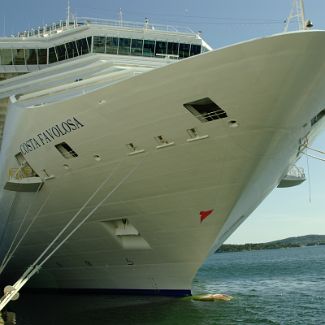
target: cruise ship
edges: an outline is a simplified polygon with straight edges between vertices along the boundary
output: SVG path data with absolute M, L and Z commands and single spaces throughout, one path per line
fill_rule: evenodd
M 302 170 L 292 176 L 293 167 L 306 147 L 324 126 L 325 104 L 325 31 L 303 29 L 251 40 L 214 50 L 198 34 L 186 29 L 152 24 L 147 19 L 142 23 L 84 18 L 70 19 L 0 39 L 0 131 L 1 135 L 0 164 L 0 279 L 3 286 L 11 284 L 7 292 L 17 290 L 24 285 L 37 289 L 190 295 L 193 277 L 204 261 L 229 237 L 274 188 L 296 185 L 305 179 Z

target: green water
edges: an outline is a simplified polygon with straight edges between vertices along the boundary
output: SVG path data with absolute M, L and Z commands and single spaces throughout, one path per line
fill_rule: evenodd
M 11 304 L 9 309 L 15 312 L 17 324 L 24 325 L 76 324 L 80 325 L 91 324 L 112 324 L 116 325 L 133 324 L 150 324 L 161 325 L 174 324 L 213 325 L 247 324 L 320 325 L 325 324 L 325 246 L 217 254 L 209 258 L 199 272 L 193 284 L 193 293 L 224 293 L 235 297 L 232 301 L 203 302 L 177 298 L 126 296 L 100 295 L 49 295 L 23 294 L 20 300 Z

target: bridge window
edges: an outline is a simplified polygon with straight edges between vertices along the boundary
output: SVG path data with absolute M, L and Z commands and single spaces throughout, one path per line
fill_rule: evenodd
M 178 58 L 179 47 L 179 43 L 169 42 L 168 43 L 168 49 L 167 54 L 170 55 L 177 56 Z
M 111 54 L 117 54 L 118 50 L 119 39 L 116 37 L 107 37 L 106 40 L 106 53 Z
M 59 45 L 55 47 L 49 48 L 49 63 L 54 63 L 58 61 L 61 61 L 81 55 L 88 54 L 91 49 L 92 40 L 92 36 L 87 38 L 79 39 L 79 40 L 66 43 L 66 44 Z M 47 54 L 47 49 L 40 49 L 40 59 L 39 64 L 46 64 Z
M 132 55 L 138 56 L 142 56 L 143 48 L 143 40 L 137 39 L 132 39 L 131 54 Z
M 14 49 L 12 50 L 13 52 L 13 59 L 14 65 L 25 65 L 25 56 L 24 49 Z
M 26 63 L 28 65 L 36 65 L 37 63 L 37 50 L 35 49 L 25 49 Z
M 12 65 L 12 53 L 11 49 L 0 49 L 0 64 L 3 65 Z
M 63 60 L 67 59 L 67 55 L 65 45 L 58 45 L 60 46 L 56 46 L 55 48 L 58 58 L 59 61 L 63 61 Z
M 182 44 L 181 42 L 179 49 L 179 58 L 185 58 L 189 57 L 190 48 L 190 44 Z
M 86 38 L 82 39 L 76 41 L 77 45 L 78 54 L 81 55 L 83 55 L 89 53 L 88 43 L 86 39 Z
M 92 37 L 87 37 L 86 42 L 87 40 L 88 48 L 88 53 L 92 51 Z
M 69 58 L 73 58 L 79 55 L 78 54 L 76 43 L 74 41 L 72 42 L 66 43 L 66 46 L 67 54 Z
M 131 39 L 127 38 L 120 38 L 119 41 L 119 45 L 118 54 L 125 55 L 130 55 L 130 53 Z
M 55 50 L 55 48 L 53 47 L 51 48 L 49 48 L 49 63 L 54 63 L 58 61 L 57 56 Z
M 6 50 L 2 49 L 0 52 L 0 64 L 5 65 L 28 65 L 47 64 L 47 49 L 18 49 Z M 56 54 L 53 48 L 51 48 L 51 56 L 53 60 L 57 61 Z
M 47 49 L 39 49 L 37 50 L 38 54 L 38 64 L 47 64 Z
M 93 52 L 96 53 L 105 53 L 105 37 L 94 36 Z
M 144 40 L 143 53 L 144 57 L 145 56 L 153 57 L 155 53 L 155 41 L 151 40 Z
M 90 53 L 91 49 L 94 53 L 101 53 L 127 55 L 151 57 L 164 57 L 168 55 L 172 57 L 180 59 L 199 54 L 203 51 L 207 51 L 206 47 L 201 47 L 201 45 L 162 41 L 136 39 L 112 37 L 96 36 L 81 39 L 52 47 L 48 49 L 0 49 L 0 65 L 25 65 L 49 64 Z M 92 49 L 92 40 L 94 43 Z
M 166 55 L 167 51 L 167 42 L 161 41 L 156 41 L 155 55 L 157 56 Z
M 196 45 L 192 44 L 191 47 L 190 52 L 190 56 L 193 56 L 201 53 L 201 45 Z

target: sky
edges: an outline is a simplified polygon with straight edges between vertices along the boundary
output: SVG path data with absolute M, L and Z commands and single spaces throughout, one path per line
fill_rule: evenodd
M 249 39 L 282 32 L 284 28 L 284 21 L 289 14 L 292 6 L 292 0 L 177 0 L 166 0 L 162 1 L 146 0 L 116 0 L 70 0 L 72 11 L 75 16 L 114 19 L 118 19 L 120 10 L 122 11 L 123 20 L 143 22 L 147 17 L 152 23 L 190 27 L 195 32 L 201 31 L 204 39 L 214 48 L 218 48 Z M 275 189 L 239 228 L 232 234 L 226 243 L 250 243 L 265 242 L 293 236 L 312 234 L 325 234 L 325 163 L 311 158 L 307 160 L 304 156 L 297 164 L 304 167 L 308 180 L 300 186 L 284 189 Z M 8 35 L 65 19 L 67 10 L 67 0 L 14 0 L 10 1 L 0 0 L 1 7 L 0 16 L 0 35 Z M 305 0 L 305 16 L 312 21 L 315 29 L 325 29 L 325 0 Z M 312 146 L 325 152 L 325 131 L 324 131 Z M 292 24 L 293 29 L 297 26 Z

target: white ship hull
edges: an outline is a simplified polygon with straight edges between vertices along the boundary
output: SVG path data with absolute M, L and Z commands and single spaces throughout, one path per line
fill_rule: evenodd
M 309 121 L 325 107 L 325 33 L 317 31 L 285 34 L 239 44 L 184 60 L 91 92 L 46 104 L 46 97 L 37 99 L 45 105 L 31 107 L 27 99 L 12 103 L 9 108 L 1 155 L 1 189 L 5 186 L 9 169 L 15 166 L 15 154 L 21 149 L 29 163 L 45 182 L 40 191 L 33 193 L 23 193 L 1 190 L 0 195 L 2 234 L 1 253 L 4 257 L 25 216 L 20 235 L 32 224 L 30 230 L 7 267 L 2 279 L 16 280 L 40 254 L 104 181 L 111 177 L 81 213 L 78 220 L 82 220 L 134 168 L 134 172 L 107 198 L 81 227 L 29 283 L 34 288 L 145 290 L 189 293 L 194 275 L 208 255 L 220 246 L 282 179 L 291 164 L 296 161 L 302 143 L 314 133 Z M 225 111 L 229 118 L 201 124 L 182 104 L 208 96 Z M 80 124 L 75 129 L 41 143 L 42 132 L 74 117 Z M 64 159 L 53 145 L 66 141 L 79 154 L 77 159 Z M 115 221 L 126 218 L 133 227 L 118 235 L 113 228 L 121 228 Z M 20 146 L 34 137 L 41 142 L 28 151 Z M 187 130 L 195 127 L 202 138 L 189 141 Z M 154 139 L 162 134 L 169 144 L 160 148 Z M 139 151 L 131 155 L 127 147 L 129 143 L 134 143 Z M 200 211 L 214 211 L 201 222 Z M 237 122 L 238 127 L 230 127 L 230 120 Z

